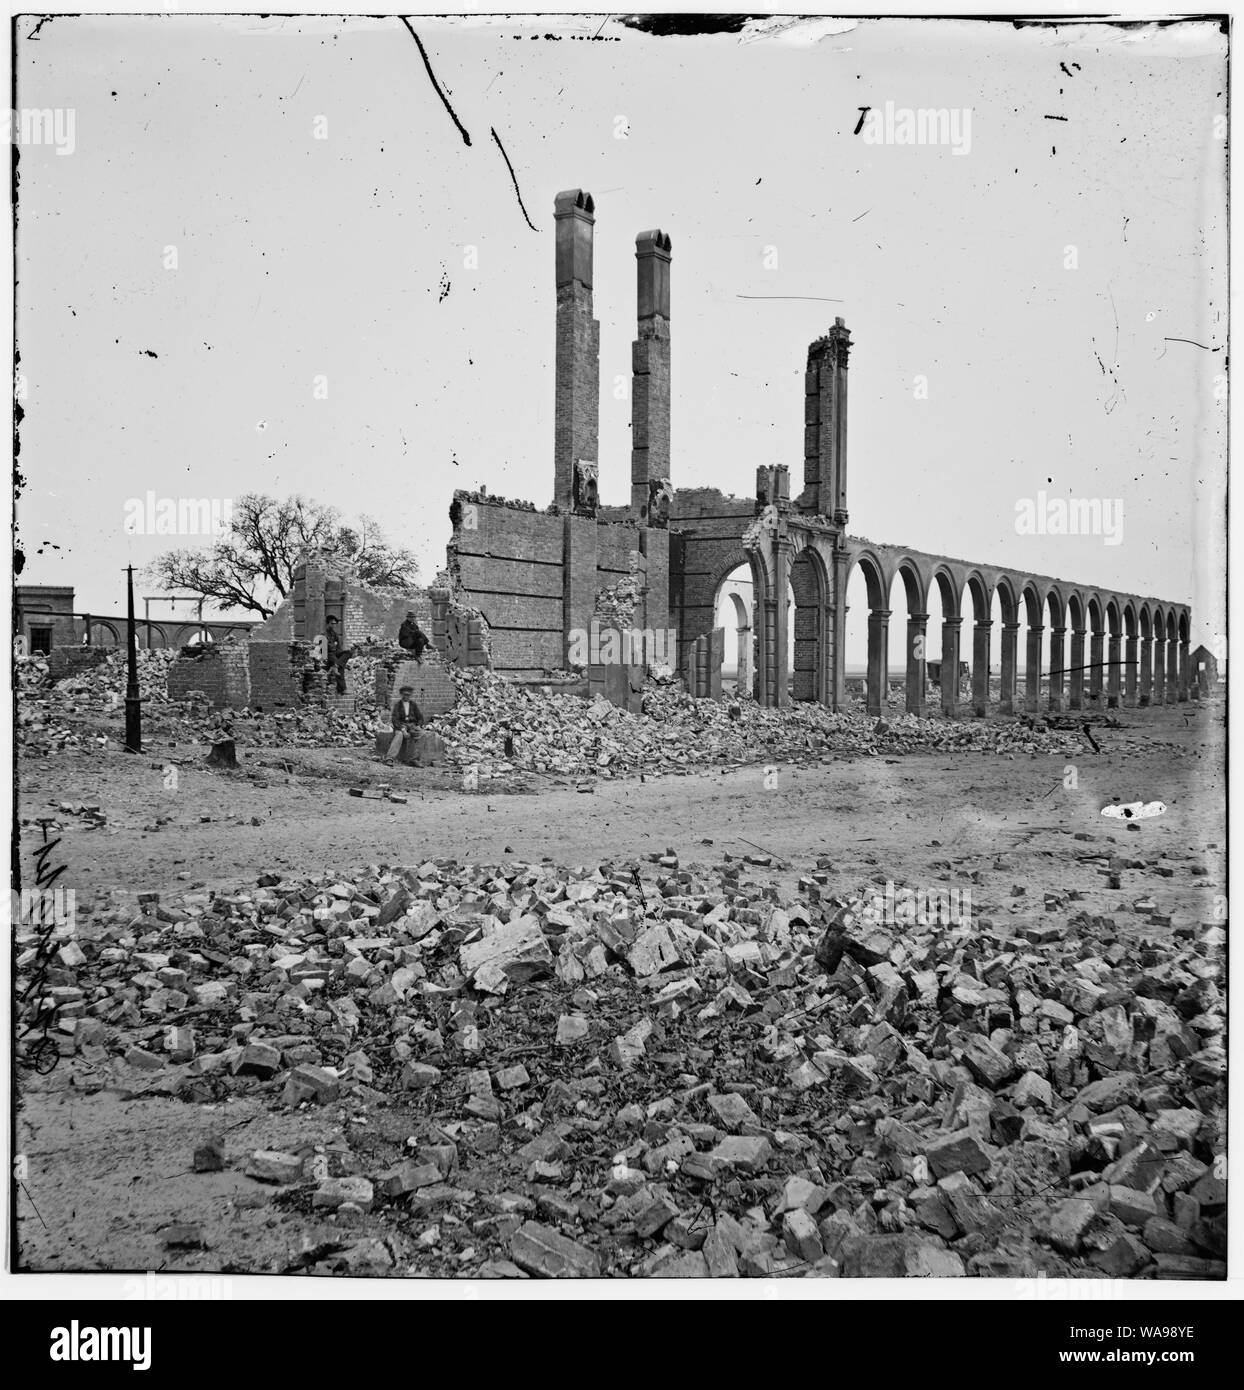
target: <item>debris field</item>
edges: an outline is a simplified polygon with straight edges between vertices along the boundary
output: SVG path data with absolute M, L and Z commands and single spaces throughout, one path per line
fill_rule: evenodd
M 887 905 L 875 883 L 844 900 L 825 894 L 826 866 L 809 866 L 792 894 L 774 884 L 765 854 L 701 865 L 656 853 L 646 860 L 582 868 L 437 860 L 342 878 L 261 878 L 233 894 L 140 895 L 139 906 L 101 906 L 56 952 L 24 1008 L 55 1007 L 59 1085 L 228 1112 L 226 1102 L 251 1098 L 310 1122 L 315 1137 L 294 1151 L 255 1150 L 223 1129 L 185 1154 L 185 1191 L 214 1171 L 237 1169 L 271 1208 L 304 1218 L 315 1230 L 263 1272 L 414 1274 L 442 1277 L 1225 1277 L 1223 929 L 1176 923 L 1143 898 L 1106 917 L 1076 909 L 1076 892 L 1052 895 L 1035 926 L 1023 888 L 993 866 L 978 874 L 973 921 L 959 924 L 900 886 Z M 173 1221 L 157 1233 L 175 1267 L 212 1268 L 213 1223 Z M 1128 866 L 1110 846 L 1086 844 L 1078 871 L 1106 876 Z M 28 934 L 18 941 L 19 994 L 47 950 Z

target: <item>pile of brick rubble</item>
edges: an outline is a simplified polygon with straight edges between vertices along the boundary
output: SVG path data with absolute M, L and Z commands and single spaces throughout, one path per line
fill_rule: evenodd
M 194 1170 L 236 1169 L 310 1229 L 283 1269 L 462 1276 L 995 1276 L 1220 1278 L 1225 1270 L 1223 928 L 1163 916 L 1149 900 L 1110 917 L 984 904 L 971 924 L 910 920 L 920 904 L 900 891 L 888 926 L 875 899 L 828 897 L 825 872 L 810 869 L 793 896 L 755 875 L 763 859 L 686 867 L 671 854 L 591 870 L 439 861 L 314 880 L 265 877 L 246 891 L 104 906 L 47 949 L 19 930 L 17 990 L 29 1020 L 42 1008 L 74 1086 L 203 1103 L 243 1095 L 308 1117 L 317 1137 L 293 1153 L 251 1149 L 225 1133 L 193 1154 Z M 384 1111 L 406 1119 L 407 1143 L 378 1162 L 373 1139 Z M 176 1226 L 166 1245 L 211 1249 L 220 1231 Z
M 451 762 L 477 766 L 482 777 L 505 775 L 510 770 L 607 777 L 637 773 L 677 773 L 703 767 L 774 761 L 815 762 L 846 755 L 895 755 L 960 751 L 1015 756 L 1084 754 L 1092 746 L 1080 729 L 1052 730 L 1012 721 L 951 721 L 904 715 L 882 719 L 830 711 L 815 703 L 795 702 L 784 710 L 763 709 L 750 699 L 718 701 L 688 697 L 678 681 L 650 681 L 645 691 L 642 715 L 630 714 L 599 696 L 587 702 L 577 696 L 507 683 L 489 672 L 455 673 L 460 704 L 432 724 L 445 740 Z M 1147 738 L 1142 742 L 1125 731 L 1110 731 L 1112 751 L 1177 747 Z M 507 736 L 512 739 L 513 757 L 504 757 Z
M 784 710 L 763 709 L 750 699 L 716 701 L 689 697 L 677 680 L 649 680 L 640 716 L 621 710 L 600 696 L 590 700 L 547 686 L 517 685 L 483 670 L 453 671 L 459 703 L 429 726 L 443 737 L 451 766 L 474 769 L 482 780 L 505 778 L 514 772 L 604 778 L 637 774 L 657 775 L 769 761 L 815 762 L 856 755 L 899 756 L 912 753 L 968 752 L 1003 756 L 1082 755 L 1091 750 L 1090 732 L 1001 719 L 951 721 L 903 714 L 879 720 L 858 714 L 834 713 L 815 703 L 796 702 Z M 211 709 L 204 701 L 169 701 L 164 687 L 173 652 L 139 653 L 145 735 L 195 743 L 229 734 L 242 747 L 351 747 L 370 751 L 374 733 L 389 726 L 388 712 L 369 703 L 381 654 L 360 654 L 350 665 L 350 685 L 360 696 L 354 712 L 297 707 L 260 712 Z M 45 753 L 106 744 L 108 735 L 86 726 L 103 714 L 119 726 L 124 714 L 125 662 L 120 652 L 101 665 L 49 687 L 34 676 L 19 699 L 19 737 L 27 753 Z M 1113 752 L 1183 751 L 1179 745 L 1122 729 L 1103 734 Z

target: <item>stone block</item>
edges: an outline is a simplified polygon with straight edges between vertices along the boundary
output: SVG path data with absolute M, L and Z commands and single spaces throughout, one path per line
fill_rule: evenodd
M 255 1076 L 264 1080 L 271 1079 L 280 1068 L 281 1056 L 280 1050 L 262 1042 L 248 1042 L 236 1059 L 232 1069 L 234 1074 L 240 1076 Z
M 408 1090 L 421 1089 L 436 1085 L 440 1082 L 441 1072 L 439 1068 L 428 1064 L 416 1063 L 407 1063 L 401 1074 L 401 1081 L 403 1089 Z
M 563 1236 L 548 1226 L 528 1220 L 513 1236 L 510 1251 L 511 1259 L 519 1268 L 537 1276 L 549 1278 L 599 1278 L 601 1273 L 599 1257 L 585 1246 Z
M 321 1209 L 336 1210 L 346 1204 L 356 1206 L 363 1212 L 370 1211 L 374 1198 L 373 1184 L 362 1176 L 344 1176 L 323 1181 L 312 1196 L 312 1207 Z
M 302 1177 L 303 1160 L 295 1155 L 278 1151 L 257 1151 L 249 1157 L 246 1169 L 247 1175 L 260 1181 L 281 1184 L 296 1182 Z
M 734 1171 L 750 1174 L 761 1172 L 769 1163 L 772 1151 L 768 1141 L 761 1136 L 728 1137 L 719 1143 L 709 1156 L 719 1164 Z
M 808 1212 L 802 1209 L 796 1209 L 785 1213 L 782 1219 L 782 1233 L 787 1248 L 792 1256 L 812 1265 L 825 1254 L 822 1246 L 816 1222 Z
M 340 1080 L 334 1073 L 318 1066 L 303 1065 L 292 1069 L 287 1080 L 283 1099 L 288 1104 L 296 1105 L 304 1100 L 311 1100 L 319 1104 L 324 1104 L 337 1099 L 340 1092 Z
M 562 1015 L 558 1021 L 556 1041 L 559 1046 L 568 1046 L 582 1041 L 588 1037 L 590 1030 L 589 1020 L 579 1015 Z
M 929 1144 L 925 1151 L 930 1171 L 935 1178 L 941 1178 L 955 1172 L 962 1172 L 968 1175 L 989 1171 L 992 1162 L 989 1148 L 972 1129 L 965 1128 L 939 1137 Z
M 728 1131 L 736 1133 L 745 1125 L 759 1125 L 759 1119 L 743 1097 L 733 1092 L 708 1096 L 707 1103 L 723 1127 Z
M 1080 1198 L 1068 1198 L 1057 1203 L 1046 1215 L 1037 1232 L 1046 1242 L 1065 1255 L 1073 1256 L 1079 1253 L 1086 1235 L 1098 1217 L 1097 1209 L 1092 1201 Z
M 479 940 L 465 944 L 460 949 L 460 965 L 464 976 L 470 980 L 482 966 L 490 965 L 503 972 L 515 983 L 521 983 L 534 977 L 551 973 L 553 965 L 552 954 L 536 916 L 524 915 L 510 922 L 502 923 Z

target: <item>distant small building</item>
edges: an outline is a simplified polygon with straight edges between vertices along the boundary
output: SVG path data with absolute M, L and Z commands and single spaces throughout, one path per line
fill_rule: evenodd
M 1218 661 L 1215 655 L 1203 644 L 1192 650 L 1190 657 L 1191 673 L 1201 695 L 1205 696 L 1217 686 L 1219 678 Z
M 25 639 L 27 652 L 49 655 L 55 647 L 78 644 L 81 640 L 73 615 L 74 591 L 73 586 L 50 586 L 18 585 L 14 591 L 16 633 Z

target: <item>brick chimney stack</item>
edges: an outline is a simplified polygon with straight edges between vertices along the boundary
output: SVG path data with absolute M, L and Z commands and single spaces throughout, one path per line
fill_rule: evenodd
M 851 347 L 850 332 L 841 318 L 837 318 L 828 335 L 809 345 L 805 383 L 805 448 L 804 489 L 796 505 L 802 511 L 831 517 L 840 527 L 847 525 L 847 377 L 849 352 Z
M 575 463 L 580 460 L 595 464 L 598 460 L 599 412 L 599 324 L 593 317 L 593 256 L 594 202 L 590 194 L 577 189 L 559 193 L 555 200 L 557 312 L 555 361 L 556 383 L 555 406 L 555 504 L 568 512 L 574 504 Z
M 656 479 L 670 481 L 670 283 L 671 239 L 658 229 L 641 233 L 636 239 L 638 335 L 632 346 L 632 477 L 631 512 L 642 525 L 648 522 L 649 482 Z

